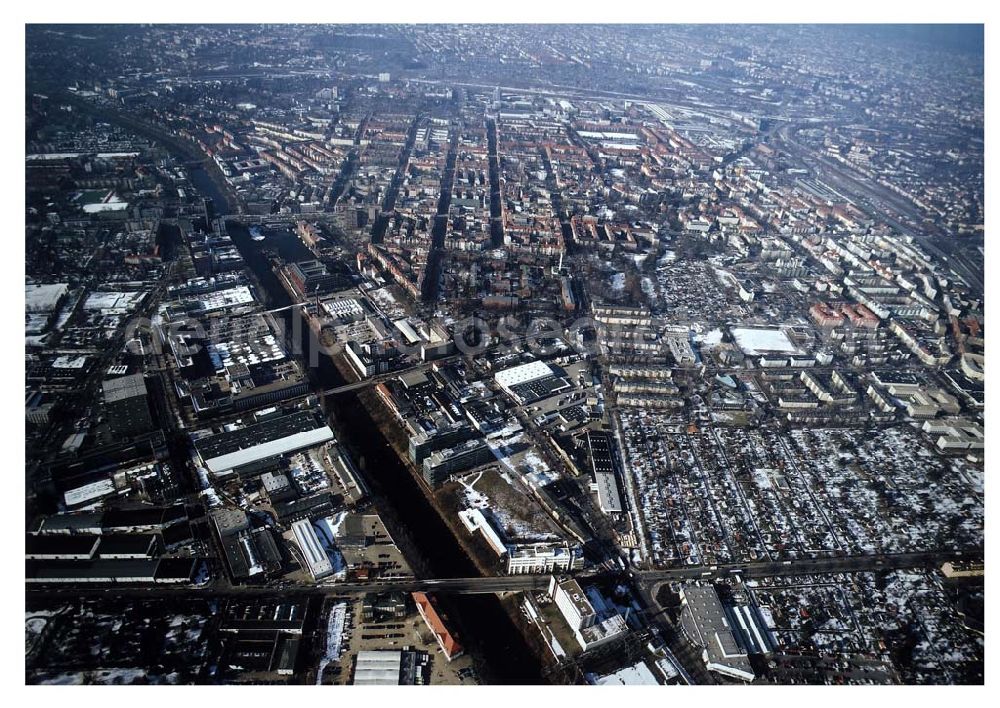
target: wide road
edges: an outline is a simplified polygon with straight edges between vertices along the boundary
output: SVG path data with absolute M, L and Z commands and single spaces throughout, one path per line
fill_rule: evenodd
M 383 579 L 366 582 L 336 583 L 305 585 L 285 583 L 266 586 L 231 586 L 215 583 L 202 586 L 178 585 L 101 585 L 93 588 L 87 585 L 45 586 L 29 584 L 25 589 L 31 597 L 124 599 L 163 596 L 175 597 L 182 596 L 305 596 L 324 595 L 339 596 L 391 591 L 411 592 L 416 591 L 467 594 L 487 594 L 536 590 L 547 587 L 549 575 L 519 575 L 515 576 L 435 579 Z
M 44 585 L 28 584 L 25 591 L 32 596 L 68 597 L 135 597 L 197 595 L 213 596 L 224 595 L 352 595 L 378 591 L 420 591 L 465 594 L 486 594 L 546 589 L 550 574 L 529 575 L 432 579 L 402 578 L 359 582 L 306 585 L 279 583 L 267 586 L 230 586 L 219 581 L 202 586 L 178 585 Z M 921 552 L 834 557 L 829 558 L 758 562 L 739 564 L 704 565 L 658 570 L 632 572 L 632 578 L 644 585 L 673 581 L 722 579 L 738 574 L 745 578 L 857 572 L 924 567 L 962 558 L 982 558 L 982 550 L 956 551 L 941 550 Z M 599 571 L 577 575 L 595 581 L 610 574 Z
M 916 568 L 939 564 L 949 560 L 975 557 L 982 554 L 976 551 L 929 551 L 895 554 L 876 554 L 781 561 L 771 561 L 736 564 L 721 564 L 714 566 L 699 566 L 649 571 L 636 571 L 633 576 L 641 582 L 654 583 L 671 581 L 720 579 L 738 574 L 746 578 L 838 573 L 866 572 L 893 569 Z

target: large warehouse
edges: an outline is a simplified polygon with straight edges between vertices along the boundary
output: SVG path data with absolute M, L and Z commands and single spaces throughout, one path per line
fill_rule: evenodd
M 493 377 L 497 384 L 521 406 L 550 396 L 570 388 L 570 384 L 564 379 L 556 375 L 555 371 L 546 363 L 542 361 L 533 361 L 497 372 Z
M 409 650 L 398 651 L 387 650 L 362 650 L 357 653 L 353 685 L 417 685 L 426 683 L 429 659 L 426 653 Z
M 592 469 L 594 480 L 593 485 L 597 492 L 600 509 L 604 513 L 621 513 L 623 508 L 616 477 L 613 455 L 613 446 L 610 436 L 604 433 L 589 431 L 587 435 L 587 440 L 592 463 Z
M 319 445 L 335 438 L 329 426 L 319 422 L 313 413 L 301 411 L 252 424 L 239 429 L 227 431 L 196 440 L 195 446 L 204 464 L 213 474 L 224 475 L 233 472 L 238 468 L 268 458 Z
M 310 520 L 304 519 L 292 524 L 293 533 L 308 569 L 315 581 L 333 574 L 333 566 Z

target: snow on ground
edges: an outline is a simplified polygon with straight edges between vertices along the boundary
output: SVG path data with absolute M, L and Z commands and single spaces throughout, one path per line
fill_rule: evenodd
M 310 493 L 328 488 L 330 484 L 323 462 L 317 451 L 310 450 L 306 453 L 297 453 L 291 457 L 291 475 L 300 489 L 305 493 Z
M 525 454 L 523 459 L 530 471 L 525 476 L 533 486 L 537 488 L 543 487 L 558 480 L 559 476 L 549 468 L 547 464 L 540 458 L 536 452 L 532 450 Z
M 712 270 L 720 284 L 726 287 L 734 287 L 738 285 L 738 280 L 732 273 L 722 268 L 713 265 Z
M 197 464 L 195 468 L 199 484 L 201 490 L 207 490 L 212 488 L 208 472 L 205 468 Z
M 554 635 L 549 638 L 549 644 L 554 655 L 559 659 L 565 658 L 567 655 L 565 651 Z
M 694 335 L 694 341 L 703 347 L 713 347 L 721 344 L 723 337 L 722 329 L 715 328 L 705 333 L 699 333 Z
M 196 586 L 201 586 L 207 584 L 211 579 L 211 575 L 208 564 L 205 562 L 200 562 L 195 577 L 192 584 Z
M 129 685 L 140 679 L 153 683 L 170 683 L 169 677 L 160 677 L 151 675 L 143 668 L 116 668 L 91 671 L 54 674 L 42 677 L 40 683 L 46 685 L 81 685 L 85 683 L 101 685 Z
M 321 685 L 324 670 L 328 664 L 338 662 L 341 654 L 346 620 L 347 602 L 340 602 L 332 608 L 328 621 L 325 649 L 318 666 L 316 684 Z
M 405 310 L 397 301 L 387 287 L 383 287 L 375 290 L 369 291 L 369 295 L 375 302 L 379 309 L 385 314 L 391 318 L 405 315 Z
M 26 634 L 33 636 L 40 634 L 48 620 L 45 617 L 33 616 L 26 620 L 25 627 Z
M 665 250 L 663 256 L 657 261 L 657 265 L 661 266 L 669 264 L 673 262 L 677 259 L 677 255 L 675 251 L 667 249 L 669 250 Z
M 789 339 L 786 333 L 779 329 L 737 328 L 732 328 L 732 334 L 737 344 L 744 353 L 751 356 L 768 352 L 777 352 L 798 353 L 798 349 Z
M 774 629 L 776 626 L 773 614 L 768 606 L 759 606 L 757 609 L 765 626 L 769 629 Z
M 316 522 L 318 526 L 321 525 L 321 529 L 329 534 L 329 538 L 334 539 L 347 515 L 347 511 L 343 511 L 334 516 L 326 517 Z
M 463 487 L 464 502 L 467 508 L 479 509 L 493 522 L 494 526 L 508 541 L 541 540 L 556 538 L 554 534 L 540 531 L 532 526 L 529 522 L 514 516 L 509 510 L 498 504 L 486 494 L 479 490 L 474 488 L 476 483 L 481 479 L 483 473 L 478 473 L 473 477 L 458 480 Z M 511 484 L 510 479 L 505 479 L 506 483 Z
M 478 472 L 470 481 L 464 478 L 457 481 L 466 489 L 464 493 L 466 502 L 471 508 L 487 508 L 489 505 L 489 499 L 485 494 L 473 488 L 482 476 L 482 472 Z
M 313 525 L 317 532 L 317 536 L 323 545 L 333 567 L 334 575 L 328 576 L 334 580 L 345 580 L 347 569 L 345 560 L 335 543 L 336 533 L 348 513 L 344 511 L 336 515 L 336 517 L 330 516 L 314 521 Z
M 611 276 L 610 281 L 610 288 L 615 291 L 619 292 L 624 290 L 625 282 L 625 273 L 616 273 Z
M 201 492 L 200 496 L 206 500 L 206 502 L 210 508 L 217 508 L 222 506 L 222 502 L 214 488 L 209 487 L 209 488 Z
M 466 487 L 465 496 L 465 501 L 469 508 L 485 509 L 489 508 L 490 504 L 489 498 L 481 492 L 470 487 Z
M 534 450 L 530 450 L 525 453 L 511 452 L 519 449 L 522 443 L 530 442 L 519 428 L 516 433 L 507 436 L 499 435 L 486 442 L 502 466 L 519 477 L 524 477 L 527 482 L 537 488 L 558 480 L 559 476 L 542 460 Z M 510 479 L 505 474 L 501 475 L 510 483 Z
M 946 684 L 959 682 L 969 668 L 982 663 L 983 635 L 965 627 L 946 591 L 942 577 L 935 571 L 897 570 L 880 577 L 873 573 L 823 576 L 823 582 L 807 578 L 768 578 L 755 581 L 750 595 L 780 648 L 809 651 L 822 650 L 834 656 L 866 654 L 888 663 L 894 663 L 891 654 L 895 642 L 914 643 L 908 661 L 898 667 L 903 684 L 922 683 Z M 886 637 L 898 638 L 886 645 Z
M 171 619 L 168 630 L 165 636 L 165 645 L 172 648 L 194 644 L 201 638 L 202 632 L 207 619 L 203 617 L 188 615 L 174 615 Z
M 66 673 L 62 674 L 58 674 L 44 678 L 39 682 L 43 685 L 82 685 L 84 676 L 78 673 Z

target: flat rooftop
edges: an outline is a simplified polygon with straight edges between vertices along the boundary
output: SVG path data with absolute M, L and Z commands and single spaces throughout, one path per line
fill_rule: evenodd
M 300 411 L 291 414 L 251 424 L 239 429 L 224 432 L 202 438 L 196 441 L 195 445 L 202 458 L 206 460 L 217 458 L 261 445 L 300 433 L 307 433 L 322 427 L 312 412 Z
M 145 380 L 142 374 L 135 374 L 106 380 L 102 384 L 105 402 L 109 403 L 127 399 L 139 396 L 143 396 L 147 394 L 147 389 L 145 384 Z
M 583 617 L 595 614 L 595 610 L 579 584 L 575 579 L 569 579 L 559 584 L 560 589 L 569 599 L 580 617 Z
M 797 354 L 801 353 L 800 349 L 791 341 L 784 330 L 777 328 L 733 328 L 731 332 L 737 345 L 745 355 L 754 355 L 770 353 L 778 353 Z
M 553 370 L 547 363 L 540 361 L 533 361 L 497 372 L 494 376 L 496 383 L 503 387 L 508 388 L 512 386 L 536 380 L 544 377 L 553 375 Z
M 374 650 L 362 650 L 357 653 L 354 678 L 353 684 L 358 685 L 398 685 L 400 681 L 402 662 L 402 651 Z
M 597 489 L 599 504 L 603 512 L 621 512 L 623 508 L 616 478 L 613 457 L 613 446 L 611 438 L 607 434 L 594 431 L 589 431 L 588 436 L 588 444 L 590 449 L 594 479 Z
M 682 625 L 688 636 L 706 651 L 708 667 L 721 673 L 751 681 L 754 676 L 749 660 L 737 642 L 727 620 L 725 610 L 714 587 L 710 586 L 685 586 L 682 592 L 684 610 L 681 617 Z

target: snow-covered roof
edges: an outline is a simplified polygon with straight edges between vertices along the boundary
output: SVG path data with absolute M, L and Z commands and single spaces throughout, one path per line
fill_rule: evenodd
M 496 383 L 505 388 L 509 388 L 517 384 L 533 381 L 553 374 L 554 372 L 548 364 L 542 361 L 533 361 L 528 363 L 509 368 L 496 373 L 494 377 Z
M 746 354 L 750 356 L 771 352 L 799 353 L 799 349 L 794 345 L 783 330 L 775 328 L 733 328 L 732 333 L 737 345 Z
M 209 470 L 216 474 L 269 457 L 283 454 L 297 450 L 318 445 L 333 439 L 333 432 L 327 425 L 312 430 L 299 432 L 277 439 L 216 457 L 204 460 Z
M 590 681 L 595 685 L 659 685 L 656 677 L 644 662 L 641 661 L 631 666 L 624 667 L 616 671 L 606 675 L 600 676 L 593 676 Z
M 54 284 L 25 284 L 26 312 L 50 312 L 55 310 L 59 300 L 68 290 L 68 284 L 64 283 Z

